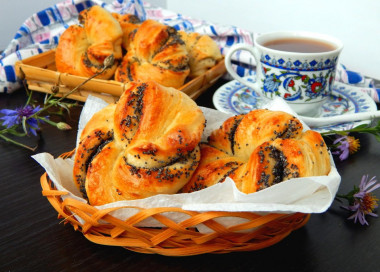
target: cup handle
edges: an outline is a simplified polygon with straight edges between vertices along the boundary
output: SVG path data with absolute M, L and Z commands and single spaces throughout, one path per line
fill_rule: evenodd
M 254 83 L 248 81 L 241 77 L 236 73 L 232 67 L 231 58 L 233 54 L 234 53 L 239 50 L 244 50 L 249 52 L 252 54 L 256 61 L 256 63 L 259 63 L 259 58 L 258 53 L 256 48 L 251 45 L 240 43 L 242 44 L 236 44 L 231 47 L 228 51 L 225 57 L 225 63 L 226 69 L 231 76 L 236 80 L 243 84 L 244 85 L 257 91 L 259 91 L 259 89 L 258 82 Z

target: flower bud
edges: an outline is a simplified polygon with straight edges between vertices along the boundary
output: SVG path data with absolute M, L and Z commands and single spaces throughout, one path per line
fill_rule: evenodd
M 52 94 L 57 94 L 59 91 L 59 87 L 55 85 L 51 87 L 51 90 Z
M 57 123 L 57 128 L 61 130 L 68 130 L 72 129 L 71 126 L 66 123 L 62 122 L 58 122 L 60 123 Z
M 114 57 L 112 53 L 110 56 L 106 57 L 103 63 L 104 67 L 107 68 L 111 67 L 114 63 Z

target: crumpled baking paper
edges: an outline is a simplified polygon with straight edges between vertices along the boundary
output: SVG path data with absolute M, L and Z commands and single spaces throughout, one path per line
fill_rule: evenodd
M 182 194 L 167 195 L 163 194 L 143 199 L 116 202 L 96 207 L 100 209 L 115 207 L 125 207 L 110 213 L 120 219 L 125 220 L 138 212 L 140 208 L 169 207 L 176 207 L 191 211 L 200 211 L 253 212 L 261 214 L 270 213 L 323 213 L 330 207 L 340 184 L 341 178 L 336 168 L 332 157 L 330 157 L 331 165 L 331 170 L 328 176 L 320 176 L 299 178 L 288 180 L 251 194 L 244 194 L 237 189 L 232 179 L 228 178 L 224 182 L 197 192 Z M 76 187 L 72 176 L 73 164 L 73 159 L 53 158 L 52 154 L 44 153 L 31 156 L 43 167 L 58 190 L 70 192 L 61 198 L 71 197 L 86 202 L 80 195 L 79 191 Z M 78 135 L 93 114 L 108 104 L 102 100 L 91 95 L 87 100 L 82 111 L 78 127 Z M 208 135 L 222 124 L 224 120 L 231 116 L 216 110 L 201 107 L 207 120 L 207 126 L 202 137 L 202 141 L 206 141 Z M 281 98 L 277 98 L 268 103 L 265 108 L 287 112 L 297 116 Z M 151 217 L 135 225 L 139 227 L 162 227 L 161 223 Z M 230 218 L 218 218 L 218 222 L 228 227 L 245 221 L 231 216 Z M 177 223 L 189 218 L 185 213 L 174 213 L 164 214 Z M 198 225 L 198 231 L 206 233 L 210 231 L 205 225 Z M 305 130 L 309 128 L 304 123 Z

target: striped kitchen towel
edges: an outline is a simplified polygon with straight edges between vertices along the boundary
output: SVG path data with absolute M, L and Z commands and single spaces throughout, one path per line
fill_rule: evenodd
M 117 0 L 110 4 L 99 0 L 66 0 L 37 13 L 27 19 L 17 32 L 7 47 L 0 55 L 0 92 L 9 93 L 21 87 L 21 84 L 16 76 L 14 66 L 15 62 L 46 51 L 56 47 L 60 36 L 69 25 L 78 23 L 77 17 L 82 10 L 95 5 L 100 5 L 111 12 L 126 13 L 136 14 L 141 20 L 152 19 L 174 27 L 178 30 L 192 31 L 208 35 L 216 41 L 220 48 L 223 54 L 234 44 L 239 43 L 253 44 L 254 33 L 234 26 L 214 24 L 205 20 L 194 19 L 159 7 L 155 7 L 140 0 Z M 379 102 L 379 96 L 380 90 L 374 88 L 372 81 L 367 79 L 360 74 L 348 70 L 342 65 L 338 66 L 336 80 L 363 88 L 376 102 Z M 238 52 L 235 57 L 234 67 L 239 75 L 250 75 L 254 73 L 255 68 L 255 64 L 250 56 L 245 52 Z M 225 79 L 231 79 L 227 74 Z

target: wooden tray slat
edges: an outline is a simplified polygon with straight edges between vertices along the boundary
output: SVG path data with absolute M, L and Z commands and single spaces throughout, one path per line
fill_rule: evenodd
M 55 50 L 51 50 L 15 63 L 16 74 L 19 78 L 26 79 L 29 89 L 46 93 L 52 93 L 52 86 L 59 86 L 59 92 L 55 95 L 61 97 L 86 80 L 85 77 L 71 75 L 66 73 L 61 73 L 56 71 L 55 62 Z M 90 94 L 101 98 L 109 102 L 116 101 L 124 91 L 126 84 L 112 80 L 92 79 L 81 87 L 79 91 L 69 96 L 69 98 L 83 102 Z M 218 80 L 222 75 L 226 73 L 226 69 L 224 63 L 224 58 L 202 75 L 191 80 L 178 89 L 188 95 L 194 100 Z

